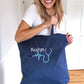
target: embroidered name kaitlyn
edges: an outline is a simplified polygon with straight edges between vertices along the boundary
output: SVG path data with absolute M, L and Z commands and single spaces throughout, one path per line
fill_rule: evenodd
M 46 48 L 31 48 L 31 52 L 41 52 L 45 51 Z

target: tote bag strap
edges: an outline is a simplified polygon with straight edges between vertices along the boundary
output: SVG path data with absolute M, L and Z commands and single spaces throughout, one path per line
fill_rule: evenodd
M 50 33 L 51 37 L 54 33 L 54 27 L 55 26 L 51 25 L 51 35 Z

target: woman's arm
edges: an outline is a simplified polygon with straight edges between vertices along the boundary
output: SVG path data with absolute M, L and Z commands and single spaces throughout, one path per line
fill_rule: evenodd
M 20 24 L 16 33 L 15 38 L 16 42 L 19 42 L 17 43 L 24 41 L 33 37 L 39 33 L 44 29 L 47 28 L 52 25 L 56 25 L 58 21 L 58 18 L 54 16 L 52 16 L 52 17 L 48 19 L 48 20 L 41 24 L 31 29 L 30 28 L 30 27 L 26 22 L 22 20 L 21 24 Z
M 26 22 L 22 20 L 21 24 L 20 24 L 16 33 L 15 38 L 16 42 L 18 42 L 18 43 L 31 38 L 39 33 L 44 29 L 46 28 L 46 25 L 44 23 L 38 26 L 31 29 L 30 28 L 30 27 Z

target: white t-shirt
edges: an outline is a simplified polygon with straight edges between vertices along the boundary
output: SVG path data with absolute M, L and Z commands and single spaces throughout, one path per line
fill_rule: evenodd
M 31 29 L 32 28 L 39 25 L 43 23 L 43 21 L 40 16 L 38 12 L 37 11 L 37 6 L 34 4 L 32 4 L 26 11 L 24 15 L 23 19 L 29 26 L 30 24 Z M 63 21 L 61 21 L 60 28 L 60 30 L 58 27 L 57 25 L 56 31 L 54 26 L 54 33 L 65 33 L 65 19 L 64 21 L 65 18 L 63 16 Z M 46 28 L 37 35 L 50 35 L 50 32 L 48 28 Z

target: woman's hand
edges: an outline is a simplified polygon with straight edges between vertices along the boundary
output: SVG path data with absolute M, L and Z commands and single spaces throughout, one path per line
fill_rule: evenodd
M 73 41 L 73 36 L 71 34 L 67 33 L 66 36 L 67 40 L 69 43 L 70 45 Z
M 52 25 L 57 26 L 58 22 L 58 16 L 52 16 L 46 21 L 44 22 L 46 23 L 44 23 L 46 27 L 50 27 Z

